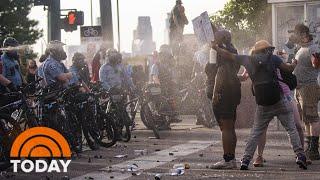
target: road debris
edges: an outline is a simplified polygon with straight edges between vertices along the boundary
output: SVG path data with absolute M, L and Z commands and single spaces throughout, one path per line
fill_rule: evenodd
M 127 158 L 128 156 L 128 154 L 124 154 L 122 155 L 117 155 L 113 157 L 115 158 Z

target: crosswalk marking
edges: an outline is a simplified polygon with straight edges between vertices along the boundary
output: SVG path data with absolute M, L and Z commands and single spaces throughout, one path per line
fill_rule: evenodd
M 133 174 L 131 172 L 127 172 L 127 165 L 137 164 L 141 171 L 151 169 L 165 164 L 180 157 L 186 156 L 197 152 L 202 150 L 208 147 L 213 144 L 216 144 L 220 141 L 189 141 L 188 143 L 177 145 L 161 151 L 155 152 L 149 155 L 143 156 L 117 164 L 111 166 L 114 171 L 110 172 L 108 167 L 103 168 L 93 172 L 77 177 L 73 178 L 73 180 L 81 180 L 88 179 L 88 177 L 94 178 L 94 180 L 103 180 L 111 178 L 121 180 L 130 178 Z M 174 152 L 173 155 L 169 155 L 170 152 Z

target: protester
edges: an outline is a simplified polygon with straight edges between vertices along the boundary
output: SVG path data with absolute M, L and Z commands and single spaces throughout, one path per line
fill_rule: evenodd
M 177 86 L 173 80 L 174 68 L 174 59 L 172 55 L 170 47 L 167 45 L 161 45 L 158 58 L 158 62 L 153 65 L 150 74 L 152 82 L 156 84 L 160 85 L 161 91 L 164 96 L 170 99 L 171 109 L 174 113 L 177 110 L 174 104 L 175 104 L 175 99 Z M 179 114 L 175 114 L 170 118 L 171 122 L 181 122 L 181 120 L 177 118 Z
M 179 44 L 183 41 L 183 36 L 184 26 L 188 24 L 188 20 L 185 14 L 185 9 L 183 5 L 181 0 L 176 0 L 176 4 L 173 9 L 172 8 L 171 15 L 169 20 L 170 26 L 170 30 L 169 34 L 170 44 L 175 56 L 177 53 L 179 48 Z
M 222 142 L 224 154 L 223 155 L 223 160 L 214 164 L 211 168 L 214 169 L 233 169 L 237 168 L 235 156 L 235 152 L 237 140 L 235 129 L 236 113 L 237 106 L 240 104 L 241 93 L 240 82 L 237 74 L 241 65 L 237 61 L 225 60 L 219 56 L 216 64 L 210 63 L 206 64 L 207 84 L 207 95 L 209 99 L 213 99 L 213 110 L 221 131 Z M 227 31 L 219 31 L 214 34 L 218 42 L 218 46 L 232 53 L 237 54 L 237 51 L 234 47 L 231 42 L 231 34 Z
M 27 68 L 27 72 L 26 79 L 27 83 L 31 83 L 35 81 L 36 79 L 36 74 L 37 68 L 38 68 L 35 60 L 30 59 L 28 62 Z
M 317 78 L 320 70 L 312 66 L 312 54 L 315 54 L 316 50 L 316 46 L 312 44 L 313 37 L 309 32 L 309 28 L 303 24 L 299 24 L 295 27 L 294 34 L 297 39 L 301 47 L 297 53 L 295 57 L 298 62 L 296 69 L 294 71 L 298 81 L 298 86 L 296 92 L 296 97 L 298 102 L 301 109 L 301 115 L 305 125 L 307 144 L 306 154 L 310 157 L 311 160 L 320 160 L 319 149 L 320 121 L 317 108 L 320 95 L 320 87 L 317 83 Z
M 102 63 L 103 65 L 104 63 L 104 61 L 106 57 L 105 58 L 106 54 L 106 50 L 107 50 L 105 46 L 106 45 L 101 45 L 100 49 L 99 50 L 94 56 L 92 62 L 92 81 L 95 82 L 99 81 L 99 71 Z
M 291 104 L 293 109 L 294 120 L 297 130 L 299 134 L 300 140 L 302 147 L 304 147 L 304 133 L 300 116 L 298 108 L 297 103 L 294 98 L 294 96 L 289 86 L 285 83 L 280 71 L 280 69 L 277 69 L 277 75 L 279 80 L 278 81 L 282 91 L 284 95 Z M 263 134 L 258 144 L 257 149 L 257 157 L 254 162 L 253 165 L 256 167 L 262 167 L 264 166 L 264 162 L 263 153 L 265 147 L 266 141 L 266 137 L 267 129 L 266 129 Z M 282 56 L 283 58 L 283 62 L 288 62 L 287 58 L 291 58 L 290 55 L 286 58 L 283 53 Z M 307 163 L 311 165 L 311 160 L 307 157 Z M 292 62 L 292 59 L 289 61 Z
M 296 162 L 300 168 L 307 169 L 306 157 L 294 122 L 292 105 L 284 96 L 280 89 L 276 72 L 276 68 L 289 72 L 294 70 L 297 62 L 295 61 L 290 65 L 282 62 L 280 58 L 274 55 L 273 56 L 274 47 L 270 45 L 267 41 L 261 40 L 256 43 L 252 50 L 252 56 L 238 55 L 233 54 L 217 46 L 217 42 L 213 42 L 213 48 L 225 59 L 231 61 L 238 61 L 246 68 L 253 83 L 254 94 L 258 105 L 255 116 L 254 125 L 247 143 L 241 164 L 241 170 L 248 170 L 251 159 L 252 159 L 258 143 L 264 132 L 275 115 L 277 117 L 285 128 L 287 132 L 294 151 L 297 157 Z
M 49 42 L 46 52 L 49 54 L 47 58 L 41 65 L 38 70 L 38 76 L 42 77 L 43 78 L 42 82 L 42 86 L 47 87 L 45 86 L 53 85 L 51 86 L 58 89 L 60 88 L 67 87 L 69 83 L 69 81 L 72 77 L 72 73 L 68 71 L 64 64 L 61 61 L 65 60 L 67 57 L 66 53 L 63 48 L 65 44 L 59 41 L 56 40 L 54 41 Z

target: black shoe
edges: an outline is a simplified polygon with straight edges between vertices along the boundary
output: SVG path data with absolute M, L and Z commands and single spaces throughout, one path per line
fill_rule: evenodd
M 313 136 L 312 135 L 311 139 L 308 151 L 307 150 L 310 159 L 313 160 L 320 160 L 319 147 L 319 137 Z
M 296 163 L 298 164 L 301 169 L 305 169 L 306 171 L 307 167 L 306 156 L 303 154 L 298 154 L 296 159 Z
M 248 169 L 250 162 L 249 160 L 243 160 L 242 158 L 241 163 L 240 170 L 249 170 L 249 167 Z

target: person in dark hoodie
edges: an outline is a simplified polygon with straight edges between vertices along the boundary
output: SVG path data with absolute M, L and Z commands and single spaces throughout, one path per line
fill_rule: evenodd
M 209 168 L 216 169 L 233 169 L 237 168 L 235 157 L 235 151 L 237 140 L 235 131 L 236 111 L 237 107 L 240 103 L 241 94 L 240 81 L 237 75 L 240 67 L 239 63 L 235 61 L 229 61 L 223 60 L 221 56 L 217 56 L 217 64 L 212 64 L 208 63 L 206 66 L 205 71 L 207 75 L 207 94 L 208 98 L 213 100 L 212 102 L 213 110 L 221 130 L 223 149 L 224 153 L 222 161 L 216 163 Z M 231 42 L 231 33 L 225 30 L 215 32 L 215 38 L 218 43 L 219 41 L 219 47 L 224 49 L 234 54 L 237 54 L 237 51 Z

